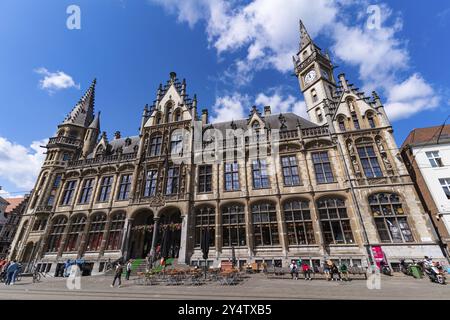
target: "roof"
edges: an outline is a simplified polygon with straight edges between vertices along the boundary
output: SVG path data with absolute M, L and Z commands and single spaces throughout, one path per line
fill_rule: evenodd
M 407 146 L 430 145 L 434 145 L 440 143 L 446 143 L 450 142 L 450 125 L 441 126 L 437 126 L 424 128 L 418 128 L 411 131 L 408 136 L 402 144 L 402 148 Z
M 94 111 L 95 93 L 96 79 L 94 79 L 91 85 L 84 95 L 64 120 L 62 124 L 71 124 L 86 127 L 91 124 L 94 119 Z
M 127 137 L 123 138 L 115 139 L 109 142 L 107 142 L 108 146 L 108 154 L 113 154 L 115 153 L 121 148 L 123 154 L 133 153 L 137 151 L 138 150 L 134 150 L 139 146 L 140 137 L 138 136 L 130 136 L 132 137 Z M 95 157 L 95 151 L 86 157 L 89 159 Z
M 10 213 L 11 213 L 16 209 L 24 202 L 25 198 L 23 197 L 18 197 L 16 198 L 10 198 L 4 199 L 10 204 L 6 207 L 5 212 L 5 217 Z
M 266 126 L 268 126 L 272 129 L 281 129 L 281 127 L 284 120 L 285 130 L 295 130 L 300 123 L 301 128 L 317 127 L 317 124 L 311 122 L 293 113 L 285 113 L 281 114 L 272 114 L 268 116 L 263 116 L 261 117 L 264 122 Z M 232 129 L 232 123 L 236 129 L 241 129 L 248 130 L 248 119 L 239 119 L 241 120 L 236 120 L 225 122 L 216 123 L 212 123 L 211 126 L 216 129 L 223 131 L 227 129 Z

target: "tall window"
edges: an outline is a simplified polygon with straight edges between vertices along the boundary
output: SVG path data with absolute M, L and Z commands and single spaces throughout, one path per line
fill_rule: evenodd
M 375 128 L 376 126 L 374 118 L 374 115 L 372 113 L 368 113 L 367 116 L 367 120 L 370 128 Z
M 257 159 L 259 160 L 253 160 L 252 167 L 253 185 L 254 189 L 258 189 L 267 188 L 269 187 L 269 180 L 267 170 L 267 165 L 265 160 L 261 160 Z
M 182 149 L 183 145 L 182 144 L 183 140 L 183 136 L 181 132 L 176 131 L 176 132 L 173 133 L 171 137 L 171 154 L 176 155 L 178 155 L 182 153 Z
M 328 152 L 320 152 L 316 153 L 312 153 L 312 158 L 316 177 L 317 183 L 321 184 L 334 182 L 334 178 L 332 170 L 330 160 L 329 162 Z
M 350 220 L 348 217 L 345 201 L 337 198 L 329 198 L 318 201 L 318 207 L 321 224 L 324 237 L 324 241 L 328 244 L 349 244 L 354 243 L 354 241 L 350 224 Z
M 289 243 L 289 245 L 306 245 L 315 243 L 314 231 L 309 207 L 309 201 L 304 201 L 295 200 L 285 203 L 284 208 L 284 215 L 286 223 Z
M 388 243 L 394 243 L 413 242 L 414 240 L 401 202 L 397 194 L 380 193 L 369 196 L 369 203 L 374 217 L 378 232 L 381 242 Z
M 426 152 L 426 154 L 432 167 L 434 168 L 439 167 L 443 167 L 444 165 L 438 151 L 432 151 L 430 152 Z
M 109 234 L 106 248 L 108 249 L 106 250 L 118 250 L 120 249 L 122 236 L 123 231 L 125 222 L 125 213 L 121 212 L 113 215 L 109 231 Z
M 201 240 L 203 235 L 206 230 L 209 230 L 209 245 L 214 248 L 215 244 L 215 209 L 212 207 L 201 207 L 196 209 L 195 214 L 195 246 L 200 248 L 201 244 Z
M 442 179 L 439 179 L 441 185 L 445 194 L 446 194 L 447 198 L 450 199 L 450 178 L 446 178 Z
M 171 104 L 168 104 L 166 107 L 166 120 L 165 122 L 167 123 L 171 121 L 172 119 L 173 108 Z
M 167 175 L 166 190 L 166 194 L 170 195 L 171 194 L 176 194 L 178 193 L 179 181 L 179 168 L 177 167 L 172 167 L 168 169 Z
M 322 110 L 319 108 L 316 109 L 316 114 L 317 120 L 318 122 L 322 122 L 323 121 L 323 117 Z
M 318 100 L 318 98 L 317 93 L 315 89 L 312 89 L 311 92 L 312 99 L 313 103 L 317 102 Z
M 92 219 L 89 229 L 87 245 L 87 251 L 99 251 L 101 247 L 102 242 L 106 224 L 106 215 L 102 213 L 98 214 L 96 214 Z
M 274 205 L 270 203 L 263 203 L 252 206 L 252 218 L 254 234 L 255 246 L 266 246 L 279 245 L 279 239 L 278 226 L 276 214 L 276 210 Z
M 203 166 L 199 166 L 199 170 L 198 175 L 199 173 L 199 179 L 198 190 L 200 193 L 211 192 L 212 190 L 212 165 L 201 165 Z
M 109 200 L 110 195 L 112 187 L 113 177 L 114 176 L 106 176 L 108 177 L 103 177 L 101 181 L 100 192 L 98 197 L 98 201 L 103 202 L 105 202 Z
M 281 157 L 281 161 L 283 174 L 284 184 L 286 186 L 295 186 L 300 185 L 300 180 L 296 156 L 283 156 L 285 157 Z
M 60 174 L 56 175 L 56 176 L 54 180 L 53 187 L 54 188 L 58 188 L 60 184 L 62 177 L 62 176 L 63 175 Z
M 152 137 L 150 141 L 150 156 L 157 156 L 161 154 L 162 136 L 154 136 L 156 137 Z
M 73 194 L 74 196 L 77 181 L 73 180 L 71 181 L 67 181 L 65 187 L 61 204 L 64 205 L 68 205 L 72 202 Z
M 156 194 L 156 190 L 158 175 L 158 171 L 156 170 L 148 170 L 147 172 L 145 184 L 144 193 L 144 197 L 148 197 L 155 196 Z
M 121 176 L 120 183 L 119 187 L 118 200 L 127 200 L 129 196 L 129 193 L 131 186 L 132 175 L 130 174 L 126 174 Z
M 365 146 L 363 147 L 359 147 L 357 148 L 361 163 L 367 178 L 371 178 L 382 177 L 383 175 L 382 171 L 373 147 L 371 146 Z
M 245 215 L 244 206 L 238 205 L 233 205 L 222 208 L 222 225 L 223 235 L 222 239 L 224 247 L 239 246 L 246 246 L 246 236 Z
M 358 130 L 360 129 L 360 126 L 358 118 L 356 113 L 355 112 L 351 112 L 353 113 L 351 114 L 353 123 L 355 129 Z
M 228 191 L 235 191 L 240 189 L 239 178 L 239 166 L 237 162 L 232 162 L 234 163 L 225 163 L 225 190 Z
M 62 238 L 64 234 L 65 229 L 67 225 L 67 218 L 63 216 L 62 216 L 55 218 L 48 238 L 47 251 L 48 252 L 56 252 L 60 249 L 61 245 Z
M 181 111 L 178 109 L 175 113 L 174 117 L 174 121 L 180 121 L 182 120 Z
M 79 246 L 79 242 L 84 232 L 86 217 L 83 215 L 79 215 L 71 219 L 71 221 L 64 251 L 67 252 L 73 252 L 78 250 Z
M 340 117 L 338 120 L 339 129 L 341 132 L 345 132 L 346 130 L 345 122 L 345 118 L 344 117 Z
M 79 201 L 80 204 L 84 204 L 89 202 L 91 198 L 92 192 L 93 191 L 94 179 L 90 178 L 92 179 L 85 179 L 83 182 L 81 193 Z

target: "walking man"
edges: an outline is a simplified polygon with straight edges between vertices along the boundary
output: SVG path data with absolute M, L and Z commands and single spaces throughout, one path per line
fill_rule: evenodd
M 127 282 L 129 280 L 132 269 L 132 260 L 130 259 L 127 264 L 126 267 L 126 278 Z
M 8 266 L 8 267 L 6 271 L 7 278 L 5 284 L 6 285 L 13 285 L 14 283 L 14 275 L 18 269 L 19 267 L 19 266 L 15 260 Z
M 115 273 L 113 283 L 112 282 L 111 287 L 114 287 L 116 282 L 117 279 L 118 281 L 118 286 L 120 289 L 121 285 L 121 278 L 123 271 L 123 267 L 120 261 L 119 261 L 115 269 Z

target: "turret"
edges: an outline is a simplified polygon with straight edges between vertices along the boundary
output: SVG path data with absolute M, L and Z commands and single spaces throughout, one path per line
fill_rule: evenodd
M 98 138 L 100 131 L 100 112 L 98 112 L 91 124 L 89 126 L 86 132 L 84 142 L 83 144 L 82 157 L 85 158 L 90 154 L 92 153 L 97 143 Z

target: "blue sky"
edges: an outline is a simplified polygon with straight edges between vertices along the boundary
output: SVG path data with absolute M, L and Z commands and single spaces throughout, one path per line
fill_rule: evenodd
M 209 108 L 212 119 L 245 116 L 253 104 L 260 106 L 271 104 L 276 111 L 304 113 L 303 99 L 296 78 L 292 76 L 292 58 L 298 47 L 298 19 L 302 18 L 319 47 L 329 50 L 338 68 L 335 73 L 345 72 L 349 80 L 369 93 L 374 89 L 379 92 L 393 120 L 396 138 L 399 145 L 412 128 L 440 125 L 450 112 L 450 79 L 448 75 L 450 50 L 450 3 L 441 0 L 419 1 L 371 1 L 359 0 L 319 1 L 291 0 L 282 1 L 164 0 L 41 0 L 38 5 L 33 0 L 1 0 L 0 6 L 0 91 L 2 98 L 0 102 L 0 182 L 4 196 L 15 195 L 31 189 L 43 156 L 40 147 L 46 138 L 53 136 L 57 126 L 89 86 L 93 78 L 97 77 L 96 110 L 102 110 L 101 127 L 110 137 L 117 129 L 124 135 L 137 135 L 143 106 L 154 101 L 158 84 L 167 81 L 170 71 L 175 71 L 180 79 L 186 78 L 189 95 L 197 94 L 200 108 Z M 81 30 L 68 30 L 66 8 L 72 4 L 78 5 L 81 11 Z M 371 30 L 366 27 L 368 5 L 379 5 L 381 16 L 380 28 Z

